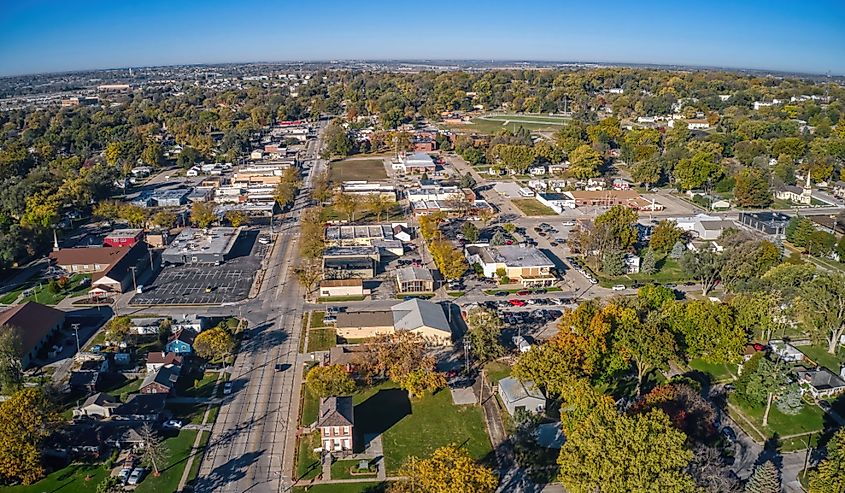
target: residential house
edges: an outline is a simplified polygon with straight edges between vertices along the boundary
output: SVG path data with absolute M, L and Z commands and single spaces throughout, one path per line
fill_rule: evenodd
M 181 330 L 189 330 L 198 333 L 207 328 L 209 324 L 209 319 L 205 317 L 194 314 L 195 315 L 186 315 L 181 318 L 172 320 L 171 327 L 172 332 L 175 333 Z
M 21 364 L 23 368 L 29 367 L 52 335 L 56 333 L 63 327 L 65 320 L 65 312 L 34 302 L 30 301 L 10 307 L 0 312 L 0 327 L 16 332 L 20 341 L 21 353 Z
M 68 385 L 72 391 L 88 395 L 93 394 L 96 390 L 99 379 L 100 371 L 88 369 L 86 370 L 81 370 L 71 371 L 69 378 Z
M 111 417 L 115 410 L 121 405 L 120 401 L 108 394 L 100 392 L 88 397 L 79 408 L 74 409 L 73 413 L 74 417 L 87 417 L 107 419 Z
M 328 452 L 349 452 L 353 451 L 354 421 L 354 410 L 351 396 L 321 398 L 317 426 L 320 430 L 322 449 Z
M 113 419 L 118 420 L 141 421 L 149 421 L 153 422 L 158 421 L 166 414 L 165 405 L 167 397 L 166 393 L 141 393 L 129 395 L 127 402 L 117 407 L 113 413 Z
M 320 297 L 329 297 L 365 296 L 369 294 L 371 290 L 363 288 L 363 280 L 360 278 L 350 278 L 346 279 L 329 279 L 321 281 L 319 287 Z
M 820 399 L 832 397 L 845 392 L 845 380 L 828 369 L 824 367 L 820 367 L 815 369 L 803 370 L 797 371 L 798 380 L 803 389 L 807 391 L 816 399 Z
M 156 351 L 147 353 L 146 362 L 146 372 L 155 372 L 161 369 L 162 367 L 171 365 L 178 366 L 182 366 L 183 358 L 179 354 L 172 352 L 167 352 Z
M 144 445 L 144 440 L 138 429 L 131 427 L 121 428 L 113 428 L 112 434 L 106 438 L 105 443 L 110 446 L 122 450 L 130 449 L 134 450 L 141 449 Z
M 174 388 L 177 381 L 178 381 L 180 368 L 177 366 L 162 366 L 158 371 L 148 372 L 139 388 L 139 394 L 169 394 Z
M 197 333 L 192 330 L 186 329 L 179 329 L 178 331 L 170 336 L 165 346 L 165 352 L 180 355 L 192 353 L 192 344 Z
M 371 350 L 365 345 L 355 345 L 349 346 L 341 345 L 330 348 L 328 360 L 328 364 L 335 365 L 342 365 L 349 373 L 354 375 L 356 371 L 356 367 L 360 364 L 362 358 L 367 356 Z
M 430 292 L 434 292 L 434 280 L 431 272 L 428 268 L 414 267 L 411 266 L 402 268 L 396 270 L 396 275 L 395 279 L 398 293 L 409 293 Z
M 498 384 L 498 392 L 505 407 L 509 414 L 513 416 L 520 410 L 532 413 L 540 413 L 544 412 L 546 403 L 545 397 L 533 381 L 522 381 L 509 376 L 500 380 Z
M 790 362 L 798 362 L 803 360 L 805 356 L 801 351 L 791 344 L 780 340 L 771 340 L 769 345 L 774 353 L 780 357 L 783 361 Z
M 641 258 L 635 254 L 631 253 L 627 253 L 623 255 L 624 271 L 625 274 L 636 274 L 640 272 L 641 262 Z
M 397 304 L 388 309 L 374 310 L 364 310 L 350 309 L 337 315 L 336 330 L 338 336 L 348 339 L 358 339 L 369 338 L 384 334 L 390 334 L 401 331 L 407 331 L 419 334 L 428 342 L 438 345 L 447 345 L 451 343 L 451 327 L 446 317 L 443 309 L 439 304 L 414 298 Z
M 131 323 L 130 332 L 139 335 L 154 335 L 158 334 L 160 326 L 164 319 L 160 317 L 148 317 L 144 318 L 132 318 Z
M 503 272 L 510 282 L 518 283 L 525 287 L 543 287 L 552 286 L 557 280 L 553 272 L 555 265 L 542 251 L 533 247 L 524 247 L 513 245 L 494 246 L 484 245 L 468 245 L 465 254 L 470 264 L 479 264 L 482 268 L 483 276 L 493 279 Z

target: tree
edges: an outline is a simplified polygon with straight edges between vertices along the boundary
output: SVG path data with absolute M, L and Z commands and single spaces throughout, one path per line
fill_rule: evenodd
M 734 190 L 734 197 L 737 204 L 742 207 L 762 208 L 771 204 L 772 200 L 772 196 L 769 190 L 769 185 L 761 170 L 754 168 L 745 168 L 737 175 Z
M 743 380 L 743 385 L 737 387 L 737 395 L 753 405 L 766 404 L 762 422 L 763 426 L 767 426 L 769 414 L 773 401 L 786 391 L 790 380 L 785 366 L 779 357 L 775 362 L 764 356 L 759 359 L 750 371 L 745 368 L 743 373 L 749 371 L 748 376 Z
M 154 429 L 149 423 L 145 423 L 141 428 L 139 434 L 142 441 L 141 458 L 141 462 L 147 466 L 152 468 L 154 476 L 158 477 L 170 454 L 169 448 L 163 439 L 158 435 Z
M 702 290 L 702 294 L 706 296 L 715 286 L 720 277 L 720 275 L 724 262 L 722 257 L 718 254 L 709 250 L 702 250 L 697 252 L 686 252 L 680 259 L 680 266 L 685 273 L 696 279 L 701 286 Z
M 362 376 L 368 380 L 378 377 L 386 377 L 395 382 L 399 381 L 409 374 L 421 368 L 431 370 L 435 369 L 435 359 L 425 351 L 425 341 L 420 334 L 404 331 L 388 334 L 377 337 L 367 345 L 367 351 L 363 352 L 364 357 L 359 361 L 357 366 Z
M 817 231 L 812 221 L 805 217 L 795 216 L 787 223 L 785 230 L 786 239 L 791 243 L 798 247 L 807 247 L 813 234 Z
M 421 397 L 427 392 L 433 392 L 446 386 L 447 383 L 444 375 L 430 368 L 418 368 L 397 378 L 396 381 L 402 389 L 407 391 L 411 397 Z
M 98 484 L 96 489 L 96 493 L 117 493 L 123 491 L 123 485 L 120 479 L 116 476 L 108 475 Z
M 207 360 L 212 360 L 223 359 L 233 351 L 235 346 L 235 342 L 231 334 L 223 328 L 219 326 L 201 332 L 196 336 L 193 344 L 194 350 L 199 356 Z
M 297 279 L 306 291 L 306 299 L 311 294 L 323 278 L 322 263 L 317 257 L 311 258 L 307 257 L 295 268 L 294 273 Z
M 479 238 L 480 234 L 478 229 L 472 222 L 466 221 L 462 226 L 461 231 L 464 236 L 464 238 L 467 242 L 472 243 L 477 242 Z
M 41 388 L 27 387 L 16 392 L 0 405 L 0 476 L 7 480 L 19 481 L 24 484 L 32 484 L 44 475 L 44 470 L 41 464 L 41 445 L 61 418 Z
M 428 459 L 420 459 L 413 457 L 408 458 L 400 469 L 399 475 L 406 479 L 390 483 L 389 493 L 493 493 L 498 485 L 498 479 L 492 470 L 476 463 L 464 448 L 452 444 L 436 449 Z
M 668 367 L 668 361 L 675 356 L 677 351 L 674 335 L 659 324 L 655 319 L 625 330 L 618 336 L 620 345 L 625 353 L 633 360 L 637 376 L 636 395 L 640 395 L 643 379 L 652 369 L 664 369 Z
M 679 259 L 683 257 L 687 250 L 683 242 L 677 240 L 673 246 L 671 251 L 669 257 L 673 259 Z
M 588 145 L 581 145 L 570 153 L 569 157 L 570 165 L 568 169 L 569 173 L 576 178 L 580 179 L 584 179 L 599 176 L 599 169 L 603 162 L 601 155 Z
M 683 230 L 680 229 L 674 221 L 668 220 L 662 220 L 653 228 L 649 244 L 649 248 L 659 254 L 665 254 L 669 252 L 676 243 L 680 241 L 683 235 Z
M 162 162 L 163 158 L 163 154 L 162 150 L 161 145 L 156 142 L 149 142 L 145 147 L 141 155 L 142 161 L 151 166 L 156 166 Z
M 609 251 L 606 251 L 602 257 L 602 269 L 604 273 L 610 276 L 619 276 L 624 274 L 624 269 L 625 267 L 623 253 L 617 250 L 613 250 Z
M 535 155 L 534 151 L 531 147 L 523 145 L 497 144 L 491 151 L 492 155 L 496 157 L 504 166 L 518 174 L 524 174 L 527 169 L 535 160 Z
M 709 400 L 702 396 L 700 391 L 685 383 L 668 383 L 654 388 L 632 406 L 630 412 L 634 414 L 641 414 L 654 409 L 660 409 L 668 416 L 673 426 L 687 435 L 690 441 L 705 442 L 711 442 L 718 430 L 714 424 L 718 414 L 716 408 Z
M 21 387 L 23 383 L 22 348 L 21 338 L 17 330 L 7 325 L 0 325 L 0 391 L 4 395 L 11 395 Z
M 357 386 L 343 365 L 328 365 L 324 366 L 317 366 L 308 371 L 306 378 L 306 383 L 311 391 L 321 398 L 353 394 Z
M 810 474 L 810 481 L 809 485 L 810 493 L 835 493 L 845 491 L 845 428 L 840 428 L 833 436 L 828 443 L 826 449 L 826 456 L 819 464 L 816 470 Z
M 191 207 L 191 222 L 198 226 L 200 228 L 204 229 L 210 226 L 217 218 L 214 212 L 212 204 L 204 202 L 194 202 Z
M 836 244 L 836 237 L 832 234 L 826 231 L 814 231 L 808 238 L 805 246 L 808 254 L 826 258 L 834 249 Z
M 248 217 L 242 211 L 236 210 L 230 210 L 225 213 L 225 217 L 232 227 L 237 228 L 244 224 L 248 222 Z
M 468 172 L 461 176 L 459 183 L 460 188 L 467 188 L 471 189 L 475 187 L 477 183 L 475 179 L 470 172 Z
M 376 215 L 376 221 L 381 222 L 382 214 L 388 213 L 396 204 L 396 202 L 385 196 L 380 194 L 370 194 L 365 199 L 367 207 L 370 211 Z
M 747 333 L 735 323 L 731 307 L 725 304 L 712 302 L 706 299 L 686 302 L 674 302 L 663 307 L 662 319 L 682 339 L 681 347 L 689 360 L 699 358 L 715 363 L 737 362 L 747 341 Z
M 480 363 L 485 363 L 504 355 L 504 348 L 500 342 L 501 330 L 503 325 L 501 320 L 496 312 L 483 308 L 473 308 L 467 313 L 466 320 L 468 328 L 466 336 L 471 345 L 471 349 L 472 353 Z
M 345 214 L 348 222 L 354 222 L 356 213 L 361 209 L 361 201 L 360 196 L 339 192 L 333 196 L 332 202 L 335 209 L 339 212 Z
M 159 227 L 168 229 L 172 227 L 176 222 L 177 218 L 175 214 L 171 212 L 167 211 L 159 211 L 153 215 L 150 221 L 153 225 Z
M 294 201 L 298 189 L 301 183 L 297 169 L 291 167 L 286 169 L 282 175 L 279 182 L 275 188 L 273 197 L 279 206 L 283 208 L 286 207 Z
M 609 235 L 613 240 L 618 248 L 622 250 L 626 250 L 636 244 L 638 237 L 636 225 L 639 218 L 633 210 L 625 206 L 617 205 L 612 207 L 595 219 L 595 224 L 596 228 L 605 228 Z
M 148 210 L 139 206 L 130 204 L 124 204 L 120 206 L 118 213 L 118 217 L 128 222 L 132 226 L 137 227 L 141 227 L 145 226 L 148 216 Z
M 113 318 L 106 324 L 105 331 L 105 335 L 106 341 L 115 344 L 119 344 L 125 342 L 130 334 L 131 325 L 131 318 L 128 316 L 118 316 Z
M 320 204 L 328 201 L 331 196 L 331 184 L 328 171 L 325 171 L 315 176 L 312 185 L 312 197 Z
M 699 188 L 706 183 L 708 179 L 715 178 L 718 176 L 720 168 L 713 154 L 709 152 L 698 152 L 690 158 L 684 158 L 679 161 L 674 170 L 674 174 L 676 182 L 679 188 L 683 190 L 687 190 Z
M 350 154 L 354 148 L 354 142 L 345 128 L 337 121 L 333 121 L 326 129 L 324 136 L 324 147 L 320 155 L 325 159 L 336 157 L 344 157 Z
M 781 493 L 782 489 L 780 474 L 773 461 L 769 460 L 755 467 L 744 488 L 744 493 Z
M 640 268 L 641 272 L 647 275 L 652 275 L 657 272 L 656 259 L 653 251 L 649 247 L 646 251 L 643 257 L 642 263 Z
M 568 433 L 558 458 L 560 469 L 559 478 L 567 490 L 574 493 L 617 492 L 637 491 L 664 492 L 686 492 L 694 490 L 694 480 L 685 470 L 694 455 L 684 447 L 686 436 L 673 427 L 665 413 L 659 410 L 653 410 L 644 414 L 632 416 L 594 412 L 574 432 Z
M 461 277 L 466 271 L 468 267 L 467 260 L 460 250 L 456 248 L 453 244 L 445 240 L 434 240 L 429 243 L 428 247 L 434 261 L 444 278 L 448 280 L 457 279 Z
M 845 275 L 837 273 L 819 273 L 815 278 L 801 287 L 797 308 L 799 319 L 814 339 L 827 344 L 827 352 L 835 355 L 841 339 L 845 333 Z

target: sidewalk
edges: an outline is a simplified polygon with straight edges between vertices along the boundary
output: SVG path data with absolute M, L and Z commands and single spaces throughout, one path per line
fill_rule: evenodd
M 198 429 L 198 432 L 187 460 L 178 486 L 177 491 L 183 491 L 185 487 L 189 477 L 195 457 L 200 454 L 200 445 L 204 433 L 209 433 L 209 437 L 213 423 L 208 423 L 209 414 L 212 406 L 220 403 L 220 399 L 203 399 L 208 403 L 204 413 L 201 425 L 187 425 L 182 429 Z M 225 372 L 219 372 L 212 394 L 217 395 L 218 388 Z M 203 458 L 200 456 L 200 460 Z

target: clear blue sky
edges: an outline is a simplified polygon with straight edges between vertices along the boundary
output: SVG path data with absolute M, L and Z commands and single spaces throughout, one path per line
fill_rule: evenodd
M 646 0 L 560 1 L 459 1 L 331 1 L 325 0 L 266 1 L 242 0 L 54 1 L 0 0 L 0 75 L 83 69 L 191 63 L 345 59 L 511 59 L 707 65 L 845 74 L 845 0 L 792 1 L 772 0 L 650 1 Z

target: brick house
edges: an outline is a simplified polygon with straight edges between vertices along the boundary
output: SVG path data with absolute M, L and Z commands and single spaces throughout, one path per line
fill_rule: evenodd
M 317 425 L 321 433 L 321 442 L 323 450 L 330 452 L 351 452 L 353 448 L 353 434 L 354 422 L 352 397 L 348 396 L 321 398 L 319 415 Z

